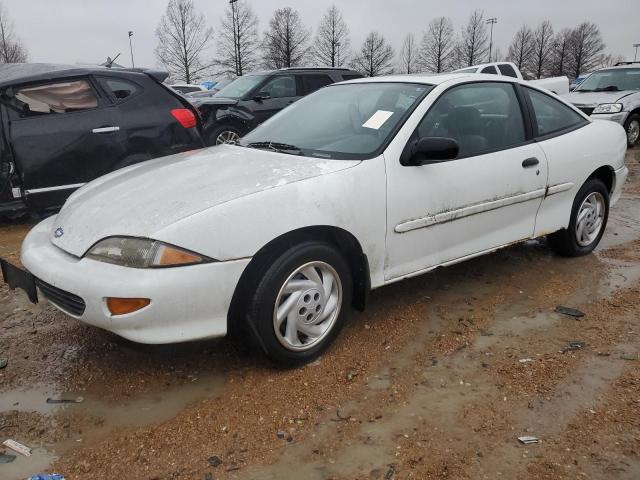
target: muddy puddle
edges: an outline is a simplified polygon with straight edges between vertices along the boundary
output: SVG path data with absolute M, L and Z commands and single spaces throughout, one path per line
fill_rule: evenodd
M 2 466 L 0 477 L 4 480 L 22 480 L 30 475 L 46 471 L 51 464 L 66 452 L 81 444 L 96 442 L 115 430 L 122 428 L 134 428 L 163 422 L 173 418 L 189 405 L 204 398 L 214 398 L 222 394 L 224 387 L 224 377 L 220 375 L 211 375 L 197 379 L 191 383 L 157 393 L 148 393 L 137 395 L 126 401 L 114 402 L 105 401 L 102 396 L 89 393 L 60 392 L 53 386 L 42 386 L 28 390 L 12 390 L 3 392 L 0 397 L 0 412 L 13 412 L 34 413 L 50 417 L 55 428 L 61 431 L 72 422 L 81 418 L 82 427 L 61 439 L 39 445 L 29 444 L 34 450 L 29 458 L 17 454 L 14 462 Z M 62 400 L 66 403 L 56 403 Z

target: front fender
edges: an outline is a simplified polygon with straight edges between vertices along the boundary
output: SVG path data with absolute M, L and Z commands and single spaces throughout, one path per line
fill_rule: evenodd
M 314 226 L 331 226 L 340 228 L 352 234 L 358 241 L 369 260 L 373 287 L 382 283 L 385 251 L 386 219 L 386 181 L 384 159 L 381 155 L 375 159 L 364 161 L 351 168 L 280 186 L 239 198 L 188 217 L 157 232 L 154 238 L 224 261 L 251 257 L 272 240 L 294 230 Z

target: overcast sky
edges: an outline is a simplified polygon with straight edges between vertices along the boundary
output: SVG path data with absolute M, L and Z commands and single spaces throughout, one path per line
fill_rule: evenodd
M 471 10 L 475 8 L 484 9 L 486 17 L 498 17 L 494 33 L 495 43 L 505 55 L 514 32 L 525 22 L 533 26 L 546 19 L 551 20 L 556 31 L 586 20 L 598 24 L 609 53 L 620 54 L 633 60 L 633 43 L 640 43 L 640 0 L 486 0 L 478 2 L 458 0 L 334 0 L 249 0 L 259 18 L 259 31 L 263 32 L 274 9 L 289 6 L 298 9 L 304 23 L 315 31 L 318 22 L 324 11 L 333 3 L 341 9 L 351 30 L 352 48 L 360 45 L 369 32 L 375 30 L 383 34 L 398 51 L 405 35 L 410 32 L 420 34 L 435 16 L 448 16 L 453 20 L 457 33 L 467 20 Z M 31 61 L 62 63 L 98 63 L 115 54 L 122 53 L 117 62 L 129 67 L 130 59 L 127 31 L 134 30 L 133 45 L 136 66 L 156 66 L 154 50 L 156 44 L 155 29 L 166 7 L 166 0 L 1 0 L 5 4 L 20 36 L 28 48 Z M 210 27 L 219 28 L 219 19 L 229 0 L 194 0 L 198 10 L 204 14 Z

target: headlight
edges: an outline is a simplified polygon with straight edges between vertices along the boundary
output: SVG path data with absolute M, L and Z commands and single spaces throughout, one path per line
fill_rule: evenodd
M 619 103 L 612 103 L 610 104 L 600 104 L 594 109 L 593 114 L 601 114 L 618 113 L 622 111 L 623 105 Z
M 212 259 L 157 241 L 149 239 L 122 237 L 111 237 L 100 241 L 91 248 L 84 256 L 99 261 L 134 268 L 153 268 L 183 266 L 211 262 Z

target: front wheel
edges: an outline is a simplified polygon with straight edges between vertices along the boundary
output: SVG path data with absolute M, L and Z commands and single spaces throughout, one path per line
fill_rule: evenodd
M 640 115 L 636 114 L 631 114 L 625 123 L 625 128 L 627 135 L 628 146 L 632 147 L 639 143 L 640 139 Z
M 570 223 L 568 228 L 554 233 L 549 236 L 549 243 L 556 252 L 564 256 L 574 257 L 586 255 L 592 252 L 600 242 L 606 227 L 609 211 L 609 193 L 603 182 L 598 179 L 591 179 L 584 184 L 577 194 L 573 204 Z
M 330 245 L 322 242 L 304 242 L 287 250 L 266 267 L 248 307 L 246 316 L 247 328 L 255 341 L 269 358 L 277 363 L 288 365 L 294 365 L 312 360 L 329 346 L 342 328 L 352 297 L 352 277 L 348 264 L 343 255 Z

